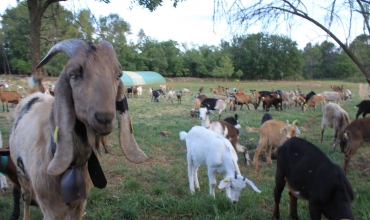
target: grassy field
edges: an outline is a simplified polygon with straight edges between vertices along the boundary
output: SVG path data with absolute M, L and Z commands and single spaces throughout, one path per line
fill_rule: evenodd
M 239 166 L 242 173 L 255 183 L 262 193 L 258 194 L 248 187 L 242 194 L 238 204 L 231 205 L 225 196 L 225 192 L 217 189 L 215 200 L 208 193 L 208 180 L 205 167 L 201 167 L 199 171 L 200 190 L 194 195 L 190 195 L 187 173 L 186 150 L 185 142 L 179 140 L 178 131 L 189 131 L 194 125 L 200 125 L 199 119 L 191 117 L 189 113 L 191 108 L 192 96 L 184 96 L 180 106 L 176 101 L 172 104 L 162 97 L 159 103 L 151 103 L 147 90 L 148 86 L 144 86 L 143 95 L 138 98 L 129 98 L 129 106 L 136 140 L 141 148 L 150 158 L 147 162 L 138 165 L 128 162 L 118 147 L 117 130 L 109 136 L 109 148 L 114 155 L 102 154 L 99 158 L 108 181 L 108 186 L 104 189 L 93 189 L 88 199 L 85 219 L 221 219 L 251 219 L 256 220 L 271 219 L 273 207 L 273 199 L 274 179 L 276 168 L 275 163 L 271 166 L 266 164 L 263 153 L 260 157 L 260 170 L 257 174 L 252 166 L 246 166 L 241 154 L 239 158 Z M 359 88 L 358 84 L 335 81 L 283 82 L 276 81 L 258 82 L 213 82 L 197 80 L 185 81 L 172 81 L 168 80 L 166 85 L 173 86 L 175 90 L 187 88 L 196 93 L 200 87 L 204 86 L 206 95 L 211 96 L 210 88 L 220 86 L 248 90 L 252 89 L 263 90 L 279 89 L 286 90 L 297 89 L 297 85 L 301 86 L 302 91 L 307 93 L 312 90 L 318 93 L 324 91 L 330 91 L 330 85 L 343 85 L 355 94 L 354 98 L 346 101 L 341 101 L 340 105 L 349 113 L 350 119 L 354 120 L 357 110 L 353 107 L 360 102 L 358 92 Z M 340 150 L 333 151 L 333 130 L 326 127 L 324 142 L 320 143 L 321 122 L 322 114 L 320 110 L 302 112 L 301 108 L 292 108 L 279 113 L 273 109 L 270 112 L 275 119 L 292 121 L 297 119 L 302 138 L 309 140 L 324 151 L 331 160 L 342 167 L 344 157 Z M 363 147 L 356 153 L 350 164 L 348 177 L 355 191 L 355 201 L 351 204 L 356 219 L 370 219 L 370 154 L 369 143 L 365 143 Z M 236 113 L 228 111 L 221 116 L 225 118 L 238 113 L 242 131 L 238 140 L 249 149 L 253 149 L 258 139 L 258 134 L 247 134 L 244 129 L 249 126 L 259 127 L 264 112 L 261 108 L 248 110 L 244 105 L 242 110 L 237 109 Z M 0 219 L 8 219 L 11 214 L 13 204 L 11 191 L 0 193 Z M 12 113 L 14 109 L 9 113 L 0 112 L 0 128 L 6 145 L 12 123 Z M 284 190 L 281 205 L 281 219 L 288 219 L 289 208 L 288 191 Z M 298 204 L 298 214 L 301 219 L 309 219 L 308 202 L 300 200 Z M 42 215 L 38 208 L 33 207 L 31 211 L 32 219 L 42 219 Z M 160 131 L 168 131 L 172 134 L 167 137 L 160 136 Z M 217 120 L 217 113 L 210 117 Z M 221 174 L 216 178 L 221 181 Z M 159 88 L 158 84 L 152 87 Z

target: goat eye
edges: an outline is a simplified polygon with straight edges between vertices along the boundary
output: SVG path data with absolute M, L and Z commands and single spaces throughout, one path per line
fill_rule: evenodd
M 76 77 L 76 73 L 72 71 L 73 72 L 69 72 L 69 77 L 73 79 Z

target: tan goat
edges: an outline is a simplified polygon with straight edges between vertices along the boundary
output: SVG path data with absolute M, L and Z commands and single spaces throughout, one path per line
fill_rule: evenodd
M 107 182 L 96 155 L 99 150 L 99 144 L 103 138 L 111 133 L 115 127 L 115 119 L 117 119 L 120 130 L 119 135 L 120 146 L 125 156 L 132 162 L 141 163 L 147 159 L 145 153 L 140 150 L 133 136 L 127 100 L 124 94 L 124 85 L 120 78 L 122 74 L 121 68 L 112 45 L 104 40 L 100 44 L 87 43 L 78 39 L 68 39 L 60 42 L 53 46 L 37 67 L 41 67 L 50 61 L 57 53 L 62 52 L 68 55 L 70 59 L 61 73 L 55 86 L 55 98 L 49 95 L 40 93 L 33 93 L 19 103 L 14 114 L 15 120 L 9 141 L 11 156 L 17 167 L 18 177 L 22 188 L 24 203 L 24 220 L 30 220 L 30 204 L 33 191 L 45 219 L 81 219 L 85 209 L 87 198 L 93 185 L 99 188 L 104 188 Z
M 314 109 L 314 111 L 316 111 L 316 107 L 319 103 L 322 110 L 323 108 L 326 104 L 326 99 L 324 95 L 322 94 L 315 94 L 317 95 L 313 95 L 303 106 L 302 104 L 302 111 L 305 112 L 308 107 L 313 107 Z
M 5 111 L 5 107 L 6 105 L 7 111 L 8 113 L 9 111 L 8 103 L 13 103 L 17 104 L 19 103 L 21 99 L 21 95 L 17 92 L 5 92 L 0 89 L 0 99 L 2 103 L 3 108 L 3 112 Z M 3 104 L 5 103 L 5 105 Z
M 296 136 L 297 129 L 296 125 L 297 119 L 291 124 L 286 124 L 281 121 L 272 119 L 267 121 L 260 126 L 262 127 L 257 128 L 247 127 L 247 133 L 256 132 L 254 133 L 259 133 L 260 139 L 257 147 L 255 151 L 253 162 L 256 170 L 258 171 L 258 161 L 259 155 L 263 148 L 267 145 L 266 152 L 266 156 L 269 164 L 272 164 L 271 153 L 272 147 L 279 147 L 284 144 L 285 141 L 292 137 Z

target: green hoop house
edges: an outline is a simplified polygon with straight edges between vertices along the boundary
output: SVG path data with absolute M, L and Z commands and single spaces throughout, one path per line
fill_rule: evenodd
M 123 71 L 123 74 L 121 78 L 125 86 L 134 86 L 138 85 L 155 84 L 163 83 L 164 85 L 166 82 L 166 81 L 163 76 L 156 72 L 150 71 L 140 71 L 136 72 L 130 71 Z

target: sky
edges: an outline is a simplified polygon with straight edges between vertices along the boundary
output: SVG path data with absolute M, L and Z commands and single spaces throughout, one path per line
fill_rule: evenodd
M 190 47 L 192 43 L 198 45 L 219 45 L 222 38 L 228 41 L 232 38 L 226 22 L 218 22 L 214 23 L 212 19 L 213 13 L 213 0 L 188 0 L 179 3 L 175 9 L 172 5 L 172 1 L 164 0 L 164 4 L 158 8 L 153 12 L 136 5 L 130 10 L 130 0 L 111 0 L 110 5 L 92 0 L 70 0 L 65 2 L 60 2 L 68 9 L 76 12 L 82 8 L 88 8 L 96 17 L 109 15 L 111 13 L 116 13 L 131 25 L 131 29 L 132 35 L 127 37 L 136 43 L 136 37 L 140 29 L 143 29 L 146 35 L 159 41 L 173 40 L 180 43 L 187 42 Z M 334 41 L 327 37 L 323 31 L 309 22 L 302 20 L 299 26 L 294 27 L 291 31 L 284 29 L 284 25 L 278 32 L 270 33 L 273 34 L 285 35 L 298 43 L 298 48 L 303 49 L 308 42 L 314 43 L 320 43 L 325 40 Z M 16 5 L 16 0 L 0 0 L 0 14 L 8 7 Z M 354 22 L 355 25 L 354 30 L 351 34 L 352 37 L 350 41 L 354 39 L 357 35 L 361 34 L 361 22 Z M 342 28 L 335 28 L 331 30 L 345 43 L 345 33 Z M 257 33 L 261 31 L 257 27 L 249 30 L 248 34 Z M 316 13 L 318 11 L 310 10 Z

